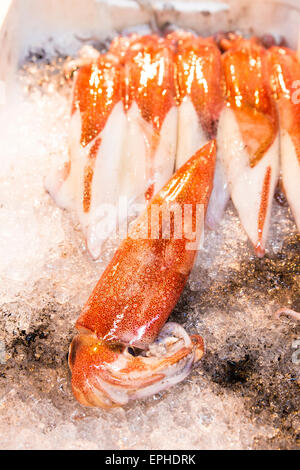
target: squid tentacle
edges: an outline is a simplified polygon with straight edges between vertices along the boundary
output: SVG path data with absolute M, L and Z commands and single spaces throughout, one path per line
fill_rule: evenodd
M 173 323 L 165 324 L 184 287 L 194 263 L 199 237 L 203 223 L 202 219 L 197 231 L 197 206 L 206 211 L 212 187 L 216 153 L 216 141 L 211 141 L 194 155 L 170 180 L 154 198 L 143 214 L 137 219 L 128 236 L 121 244 L 93 291 L 76 324 L 79 334 L 74 338 L 70 348 L 69 363 L 72 374 L 72 387 L 75 396 L 83 405 L 109 407 L 126 404 L 130 400 L 142 398 L 162 390 L 184 379 L 188 374 L 191 368 L 203 355 L 204 347 L 202 338 L 197 335 L 190 336 L 178 325 Z M 177 238 L 175 227 L 175 218 L 168 238 L 163 238 L 163 224 L 170 215 L 163 212 L 159 222 L 159 238 L 152 238 L 145 228 L 155 206 L 161 208 L 166 204 L 169 208 L 176 204 L 181 208 L 180 222 L 185 226 L 184 213 L 185 203 L 193 208 L 190 224 L 196 229 L 192 234 L 183 229 L 181 238 Z M 136 348 L 140 350 L 137 354 L 130 354 Z

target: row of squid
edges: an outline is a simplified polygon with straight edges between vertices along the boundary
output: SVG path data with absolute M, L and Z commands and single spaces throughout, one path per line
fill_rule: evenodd
M 204 353 L 203 339 L 197 335 L 190 336 L 177 324 L 166 322 L 180 296 L 194 263 L 196 249 L 186 249 L 191 240 L 185 232 L 181 238 L 176 237 L 173 229 L 169 238 L 162 237 L 164 215 L 159 221 L 159 237 L 140 236 L 147 233 L 149 215 L 154 205 L 188 204 L 193 207 L 191 225 L 196 226 L 196 206 L 200 204 L 205 210 L 207 226 L 217 227 L 230 196 L 237 210 L 242 224 L 258 256 L 264 256 L 275 188 L 280 181 L 300 230 L 300 98 L 297 88 L 300 84 L 300 65 L 294 52 L 286 48 L 274 46 L 266 50 L 257 38 L 247 40 L 233 34 L 221 39 L 221 50 L 212 38 L 200 38 L 191 33 L 176 31 L 161 38 L 155 35 L 119 37 L 113 41 L 108 52 L 91 58 L 83 57 L 74 84 L 69 150 L 70 158 L 55 174 L 47 177 L 46 188 L 61 207 L 77 212 L 91 255 L 95 258 L 100 256 L 102 245 L 103 204 L 117 205 L 125 198 L 130 207 L 138 203 L 145 207 L 116 252 L 93 291 L 76 324 L 79 334 L 72 342 L 69 355 L 73 393 L 83 405 L 108 407 L 125 404 L 130 400 L 151 395 L 183 379 Z
M 201 38 L 187 32 L 177 31 L 163 38 L 156 35 L 120 37 L 113 41 L 108 52 L 92 59 L 79 69 L 74 87 L 70 139 L 70 159 L 58 173 L 48 178 L 47 188 L 60 206 L 77 212 L 90 252 L 94 258 L 99 258 L 103 241 L 101 226 L 104 212 L 98 209 L 105 204 L 118 205 L 120 200 L 127 201 L 129 210 L 135 204 L 146 204 L 192 154 L 211 139 L 217 139 L 217 161 L 213 190 L 207 214 L 207 224 L 211 229 L 217 226 L 230 196 L 238 212 L 242 224 L 258 256 L 264 256 L 274 192 L 281 174 L 281 182 L 298 227 L 300 229 L 300 84 L 300 64 L 294 52 L 286 48 L 274 46 L 267 50 L 254 38 L 248 40 L 232 35 L 221 40 L 222 53 L 212 38 Z

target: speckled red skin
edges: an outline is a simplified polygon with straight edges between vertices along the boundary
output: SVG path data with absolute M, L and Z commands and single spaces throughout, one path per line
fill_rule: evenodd
M 86 146 L 96 137 L 97 137 L 104 128 L 108 118 L 113 108 L 122 98 L 122 83 L 123 77 L 122 72 L 122 68 L 117 58 L 110 54 L 103 54 L 95 61 L 88 65 L 83 66 L 79 69 L 74 87 L 72 109 L 72 115 L 78 109 L 81 114 L 82 126 L 81 145 Z
M 260 45 L 256 39 L 246 40 L 235 36 L 231 41 L 226 41 L 226 48 L 229 50 L 222 55 L 222 61 L 224 70 L 226 87 L 227 103 L 235 112 L 241 133 L 249 154 L 250 159 L 249 163 L 252 168 L 258 163 L 272 144 L 278 132 L 278 126 L 277 113 L 271 95 L 270 85 L 267 62 L 267 51 Z
M 127 37 L 117 37 L 110 46 L 110 53 L 117 57 L 123 69 L 122 96 L 125 112 L 129 110 L 134 102 L 137 106 L 142 118 L 139 123 L 146 142 L 147 153 L 146 157 L 147 171 L 147 179 L 152 182 L 155 178 L 153 171 L 153 160 L 160 141 L 161 129 L 168 113 L 176 104 L 176 71 L 174 49 L 173 45 L 165 39 L 154 34 L 143 36 L 133 34 Z M 151 183 L 145 192 L 145 197 L 148 202 L 152 199 L 155 185 Z
M 289 134 L 294 144 L 297 156 L 300 164 L 300 106 L 299 85 L 294 83 L 300 80 L 300 63 L 294 51 L 286 48 L 273 46 L 268 52 L 268 59 L 271 87 L 274 98 L 277 102 L 280 118 L 281 125 Z M 293 95 L 295 95 L 295 101 L 292 100 Z
M 118 60 L 113 54 L 103 54 L 98 59 L 79 69 L 74 87 L 72 107 L 72 116 L 78 109 L 81 116 L 81 130 L 80 143 L 83 148 L 95 140 L 92 147 L 89 152 L 89 159 L 84 171 L 84 190 L 82 203 L 84 212 L 89 212 L 91 203 L 91 191 L 96 157 L 101 143 L 101 137 L 98 137 L 104 128 L 109 117 L 114 107 L 122 98 L 123 69 Z M 68 169 L 70 170 L 71 164 L 70 160 Z M 65 177 L 68 177 L 67 171 Z
M 165 118 L 169 110 L 176 105 L 176 72 L 174 62 L 174 51 L 170 44 L 163 38 L 153 35 L 147 35 L 139 37 L 132 36 L 128 44 L 128 48 L 123 59 L 126 70 L 125 74 L 127 82 L 125 88 L 124 103 L 126 109 L 129 109 L 134 100 L 137 104 L 144 120 L 152 125 L 154 132 L 159 134 Z
M 268 200 L 270 191 L 271 176 L 272 172 L 272 168 L 268 165 L 265 175 L 261 195 L 261 199 L 259 212 L 258 217 L 258 241 L 255 247 L 256 256 L 261 257 L 265 256 L 265 250 L 262 243 L 262 239 L 263 231 L 267 215 L 268 204 Z
M 188 97 L 190 97 L 197 113 L 203 129 L 206 133 L 208 138 L 216 138 L 217 123 L 220 113 L 225 103 L 224 90 L 224 80 L 221 59 L 221 54 L 212 38 L 202 38 L 183 31 L 169 34 L 167 38 L 176 50 L 177 90 L 177 97 L 179 105 Z
M 113 108 L 116 103 L 123 99 L 125 109 L 129 109 L 133 101 L 137 103 L 143 118 L 153 126 L 154 131 L 159 133 L 165 117 L 172 106 L 176 105 L 176 92 L 174 54 L 174 50 L 164 39 L 154 35 L 142 36 L 134 35 L 126 38 L 121 37 L 114 40 L 108 53 L 100 55 L 98 59 L 90 64 L 82 67 L 78 71 L 73 93 L 72 114 L 79 108 L 82 120 L 82 130 L 81 143 L 84 147 L 90 142 L 102 131 Z
M 82 332 L 91 332 L 107 343 L 128 344 L 141 348 L 145 348 L 154 341 L 170 314 L 180 296 L 193 265 L 196 251 L 187 249 L 187 245 L 190 241 L 184 236 L 180 239 L 175 239 L 171 229 L 171 239 L 162 239 L 161 234 L 158 239 L 147 238 L 138 238 L 139 233 L 147 233 L 148 222 L 152 208 L 157 205 L 177 203 L 181 205 L 191 204 L 193 208 L 193 224 L 195 229 L 196 221 L 196 204 L 202 204 L 205 210 L 207 206 L 212 188 L 215 162 L 216 146 L 215 141 L 211 141 L 194 155 L 184 166 L 180 168 L 160 192 L 155 196 L 145 212 L 141 215 L 133 227 L 128 237 L 121 244 L 93 291 L 76 324 L 76 328 Z M 162 226 L 160 219 L 160 235 Z

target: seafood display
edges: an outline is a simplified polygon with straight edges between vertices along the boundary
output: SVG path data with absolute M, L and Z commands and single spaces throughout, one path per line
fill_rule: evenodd
M 76 212 L 86 238 L 89 252 L 95 260 L 100 256 L 104 239 L 109 238 L 112 227 L 103 235 L 106 212 L 117 215 L 119 225 L 137 210 L 140 215 L 122 242 L 88 300 L 76 325 L 79 332 L 71 344 L 69 358 L 74 396 L 84 405 L 108 408 L 153 394 L 184 379 L 194 363 L 202 357 L 204 350 L 202 337 L 195 335 L 189 336 L 178 324 L 166 322 L 180 296 L 194 263 L 198 242 L 189 250 L 188 228 L 199 243 L 197 207 L 201 206 L 209 228 L 216 229 L 230 196 L 257 257 L 264 257 L 271 218 L 272 202 L 281 171 L 283 188 L 299 229 L 299 184 L 300 172 L 298 107 L 293 104 L 294 88 L 300 66 L 295 54 L 286 48 L 274 46 L 267 49 L 258 38 L 245 39 L 235 34 L 224 35 L 218 42 L 213 38 L 201 38 L 190 32 L 176 31 L 162 36 L 154 35 L 117 37 L 104 55 L 88 50 L 88 55 L 71 64 L 73 69 L 79 66 L 74 85 L 70 132 L 69 161 L 46 181 L 46 187 L 59 206 Z M 156 237 L 150 232 L 149 221 L 158 206 L 160 214 L 156 220 Z M 192 207 L 191 218 L 186 227 L 185 206 Z M 285 314 L 298 318 L 299 314 L 283 308 L 277 315 Z M 166 239 L 165 228 L 172 222 L 174 226 Z M 184 229 L 179 237 L 175 226 L 179 222 Z
M 202 338 L 196 335 L 189 337 L 179 324 L 169 323 L 163 327 L 180 296 L 192 268 L 202 227 L 197 221 L 198 208 L 206 210 L 212 188 L 216 153 L 215 141 L 211 141 L 182 166 L 155 197 L 142 215 L 137 219 L 128 236 L 121 244 L 96 286 L 76 323 L 76 327 L 80 333 L 72 342 L 69 355 L 69 363 L 72 373 L 72 386 L 75 397 L 84 405 L 108 407 L 125 404 L 130 400 L 147 396 L 155 393 L 180 381 L 187 376 L 193 364 L 202 357 L 204 349 Z M 157 237 L 149 236 L 150 221 L 155 209 L 162 212 L 158 224 L 151 224 L 151 228 L 158 229 Z M 186 223 L 185 210 L 187 206 L 191 209 L 189 223 Z M 165 236 L 165 223 L 170 224 L 169 236 Z M 177 229 L 181 226 L 182 236 L 178 237 Z M 169 218 L 173 210 L 174 216 L 172 225 Z
M 88 57 L 81 62 L 86 64 L 80 68 L 74 87 L 70 140 L 70 159 L 61 171 L 47 179 L 46 186 L 60 207 L 75 209 L 87 240 L 87 246 L 94 259 L 99 257 L 103 240 L 109 236 L 109 230 L 104 236 L 102 228 L 106 208 L 112 211 L 123 203 L 125 209 L 119 218 L 120 223 L 128 217 L 126 208 L 138 203 L 143 207 L 170 178 L 174 170 L 177 135 L 177 110 L 175 99 L 175 72 L 172 51 L 165 48 L 165 41 L 154 36 L 137 37 L 133 36 L 129 40 L 121 38 L 113 42 L 108 53 L 100 56 L 93 61 Z
M 155 455 L 171 454 L 165 449 L 188 449 L 200 464 L 201 450 L 295 450 L 300 448 L 300 147 L 300 0 L 123 0 L 23 0 L 3 0 L 0 7 L 1 29 L 0 126 L 1 139 L 0 232 L 0 409 L 0 449 L 100 450 L 106 463 L 143 463 L 141 459 L 127 457 L 139 449 Z
M 88 49 L 76 64 L 82 66 L 77 73 L 74 87 L 70 138 L 69 161 L 46 181 L 46 187 L 59 206 L 76 211 L 87 241 L 88 250 L 95 259 L 100 256 L 103 241 L 110 236 L 109 230 L 103 233 L 106 209 L 118 215 L 119 224 L 140 212 L 171 176 L 191 155 L 212 138 L 217 139 L 217 158 L 213 189 L 207 213 L 206 224 L 213 229 L 217 227 L 230 196 L 238 212 L 242 224 L 259 257 L 264 255 L 270 221 L 272 201 L 281 170 L 284 190 L 299 228 L 299 171 L 297 106 L 290 102 L 300 65 L 293 51 L 275 46 L 267 50 L 257 38 L 246 39 L 233 34 L 217 42 L 212 38 L 201 38 L 192 33 L 177 31 L 162 37 L 156 35 L 119 37 L 112 42 L 109 51 L 101 55 Z

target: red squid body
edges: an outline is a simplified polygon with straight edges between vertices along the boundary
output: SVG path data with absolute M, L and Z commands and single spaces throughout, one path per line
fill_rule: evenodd
M 176 51 L 175 55 L 177 83 L 177 96 L 179 108 L 178 127 L 178 138 L 176 162 L 177 169 L 188 160 L 190 156 L 209 141 L 217 136 L 217 127 L 220 114 L 225 103 L 223 93 L 223 78 L 221 58 L 221 53 L 211 38 L 202 38 L 183 31 L 169 34 L 168 39 Z
M 227 107 L 220 120 L 219 129 L 219 143 L 222 149 L 221 155 L 228 180 L 231 197 L 237 209 L 241 221 L 247 234 L 254 246 L 256 254 L 260 256 L 264 256 L 270 218 L 272 201 L 279 174 L 279 141 L 277 115 L 271 93 L 267 62 L 267 51 L 254 40 L 244 40 L 237 37 L 227 45 L 229 49 L 222 57 L 225 78 L 227 101 Z
M 272 47 L 268 52 L 270 80 L 274 98 L 278 106 L 280 126 L 280 149 L 281 161 L 282 183 L 290 206 L 294 215 L 298 230 L 300 230 L 300 63 L 295 52 L 285 48 L 279 47 Z
M 212 188 L 215 163 L 215 141 L 211 141 L 194 155 L 170 180 L 153 199 L 145 212 L 137 219 L 128 236 L 121 244 L 92 293 L 76 324 L 80 334 L 74 338 L 70 350 L 69 362 L 72 373 L 73 390 L 77 399 L 85 405 L 106 407 L 125 404 L 128 400 L 142 397 L 152 394 L 181 380 L 187 375 L 191 367 L 203 354 L 203 342 L 199 336 L 189 337 L 179 325 L 168 323 L 164 325 L 181 294 L 193 265 L 203 223 L 203 218 Z M 142 349 L 139 355 L 131 355 L 127 347 Z
M 202 38 L 183 31 L 169 34 L 168 39 L 176 50 L 175 58 L 176 62 L 178 102 L 178 135 L 176 163 L 178 169 L 194 152 L 213 138 L 217 140 L 217 157 L 213 189 L 207 213 L 206 222 L 210 228 L 216 228 L 223 215 L 229 196 L 226 177 L 220 156 L 222 149 L 218 141 L 218 127 L 220 116 L 225 106 L 224 81 L 221 58 L 221 53 L 212 38 Z
M 54 174 L 47 178 L 46 187 L 58 205 L 76 212 L 82 229 L 87 241 L 87 246 L 93 258 L 99 257 L 104 237 L 102 229 L 106 213 L 102 210 L 107 206 L 117 207 L 119 195 L 119 176 L 123 153 L 123 146 L 127 123 L 123 103 L 122 87 L 123 79 L 123 69 L 118 59 L 112 54 L 108 53 L 100 56 L 89 64 L 82 66 L 77 74 L 74 86 L 70 128 L 69 151 L 69 161 Z M 111 138 L 116 134 L 116 138 Z
M 143 36 L 133 35 L 127 38 L 121 37 L 114 40 L 108 53 L 90 58 L 90 63 L 80 60 L 80 64 L 85 63 L 77 72 L 74 86 L 69 149 L 69 160 L 53 175 L 47 178 L 46 187 L 59 206 L 72 210 L 76 213 L 87 241 L 87 248 L 94 259 L 100 256 L 103 242 L 116 233 L 117 226 L 109 228 L 108 206 L 118 214 L 119 223 L 124 224 L 128 216 L 138 214 L 174 173 L 177 138 L 177 114 L 174 54 L 172 46 L 168 48 L 165 40 L 155 35 Z
M 155 35 L 139 36 L 133 35 L 126 40 L 118 37 L 112 44 L 111 51 L 119 55 L 120 60 L 124 67 L 123 97 L 127 120 L 126 137 L 124 143 L 123 155 L 121 172 L 122 176 L 120 184 L 120 196 L 127 199 L 129 207 L 132 203 L 139 203 L 145 206 L 170 178 L 174 172 L 177 137 L 177 118 L 174 52 L 172 47 L 168 47 L 165 40 Z
M 168 35 L 167 39 L 176 51 L 175 56 L 177 84 L 178 118 L 178 135 L 176 159 L 176 168 L 180 168 L 195 151 L 204 145 L 211 139 L 218 139 L 218 126 L 221 113 L 225 106 L 224 87 L 224 81 L 221 58 L 221 53 L 212 38 L 202 38 L 183 31 L 178 31 Z M 207 212 L 206 223 L 210 228 L 216 228 L 223 215 L 229 196 L 225 172 L 219 154 L 222 149 L 217 144 L 217 157 L 213 188 Z

